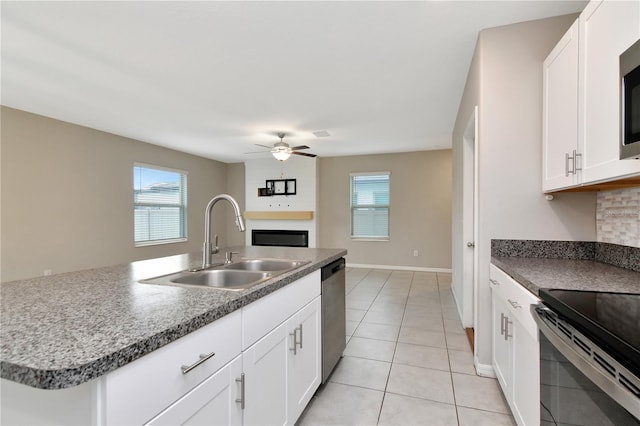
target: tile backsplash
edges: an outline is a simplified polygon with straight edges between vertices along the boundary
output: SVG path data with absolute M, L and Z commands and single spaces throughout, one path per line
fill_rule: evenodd
M 640 187 L 634 187 L 620 190 L 606 191 L 598 192 L 597 197 L 596 220 L 597 232 L 597 241 L 635 247 L 640 247 Z

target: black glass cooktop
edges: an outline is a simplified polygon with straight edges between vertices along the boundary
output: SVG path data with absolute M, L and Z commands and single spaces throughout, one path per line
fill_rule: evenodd
M 539 293 L 540 297 L 545 304 L 573 325 L 638 377 L 640 377 L 640 294 L 601 292 L 569 290 L 541 289 Z

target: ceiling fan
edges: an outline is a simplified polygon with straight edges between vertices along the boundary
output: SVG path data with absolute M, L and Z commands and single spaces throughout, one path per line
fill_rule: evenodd
M 286 161 L 292 154 L 304 156 L 309 157 L 316 157 L 317 155 L 311 153 L 301 152 L 298 151 L 308 149 L 311 147 L 304 145 L 290 147 L 287 143 L 283 142 L 283 138 L 287 135 L 283 132 L 280 132 L 276 134 L 280 138 L 280 142 L 275 143 L 272 147 L 260 144 L 255 144 L 255 145 L 269 149 L 271 153 L 277 160 L 282 161 Z

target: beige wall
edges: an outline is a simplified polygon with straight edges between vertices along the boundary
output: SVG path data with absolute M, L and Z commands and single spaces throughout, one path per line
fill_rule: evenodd
M 242 212 L 246 210 L 245 193 L 245 167 L 244 163 L 226 163 L 227 170 L 226 179 L 226 192 L 234 198 L 238 203 Z M 225 220 L 226 230 L 226 245 L 231 246 L 245 245 L 245 233 L 240 232 L 235 225 L 235 215 L 232 208 L 225 207 L 227 212 Z
M 346 248 L 348 252 L 347 261 L 352 264 L 385 265 L 443 269 L 451 269 L 451 150 L 442 150 L 391 154 L 319 158 L 319 247 L 332 248 Z M 378 171 L 391 171 L 390 186 L 390 240 L 385 242 L 373 242 L 351 241 L 350 236 L 350 172 L 374 172 Z M 419 250 L 419 257 L 413 257 L 413 250 Z
M 225 164 L 79 126 L 4 107 L 1 111 L 2 124 L 1 135 L 1 221 L 1 279 L 5 281 L 43 275 L 44 269 L 52 269 L 53 273 L 85 269 L 180 253 L 200 251 L 204 235 L 204 209 L 210 197 L 226 191 L 228 168 Z M 133 214 L 132 167 L 135 161 L 188 171 L 188 242 L 135 248 L 133 241 Z M 213 231 L 220 235 L 220 246 L 227 245 L 225 210 L 232 210 L 224 202 L 215 207 Z M 235 182 L 239 166 L 232 166 L 228 171 Z M 238 189 L 234 184 L 231 192 L 243 194 L 242 185 Z
M 491 298 L 489 284 L 490 239 L 595 240 L 595 195 L 587 193 L 559 194 L 550 202 L 545 199 L 541 189 L 542 151 L 542 61 L 575 19 L 576 14 L 483 30 L 479 37 L 473 64 L 469 74 L 453 134 L 453 172 L 455 177 L 453 190 L 454 220 L 454 255 L 453 286 L 459 285 L 461 261 L 465 240 L 461 230 L 463 217 L 461 210 L 463 196 L 462 177 L 465 172 L 462 153 L 464 131 L 474 106 L 479 105 L 478 142 L 479 170 L 479 233 L 475 248 L 478 252 L 478 320 L 475 326 L 477 356 L 480 364 L 491 365 Z

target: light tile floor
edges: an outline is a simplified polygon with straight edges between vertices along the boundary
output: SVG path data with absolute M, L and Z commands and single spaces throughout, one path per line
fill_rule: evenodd
M 300 425 L 511 425 L 515 424 L 496 380 L 476 375 L 470 345 L 460 322 L 451 290 L 451 274 L 348 268 L 346 277 L 347 345 L 344 355 L 327 383 L 319 389 L 299 421 Z

